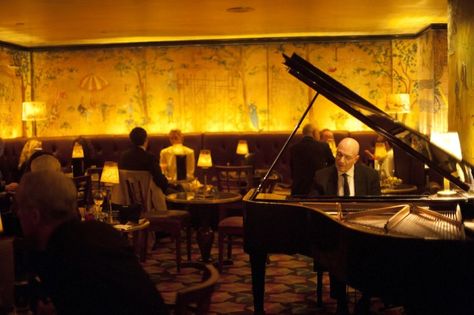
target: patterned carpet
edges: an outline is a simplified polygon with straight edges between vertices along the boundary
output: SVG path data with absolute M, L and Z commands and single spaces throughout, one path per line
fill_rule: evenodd
M 267 267 L 265 309 L 267 314 L 316 314 L 320 315 L 335 314 L 337 302 L 329 297 L 329 278 L 325 272 L 323 279 L 323 307 L 317 307 L 316 302 L 316 275 L 312 270 L 312 260 L 302 255 L 270 255 L 270 263 Z M 210 309 L 210 314 L 227 314 L 236 315 L 253 314 L 251 287 L 250 268 L 248 260 L 248 255 L 244 253 L 240 245 L 234 245 L 233 254 L 234 265 L 225 266 L 215 291 L 212 297 L 212 303 Z M 193 279 L 193 270 L 182 269 L 179 275 L 176 270 L 174 244 L 168 237 L 161 240 L 159 249 L 152 251 L 143 266 L 155 282 L 165 301 L 172 299 L 173 292 L 187 286 Z M 397 309 L 383 310 L 383 305 L 378 299 L 372 299 L 371 313 L 388 315 L 403 314 L 402 310 Z M 356 300 L 360 297 L 359 293 L 349 288 L 348 293 L 350 301 L 349 308 L 352 312 Z M 200 256 L 197 245 L 193 243 L 192 260 L 198 260 Z M 215 246 L 211 251 L 212 257 L 217 258 L 217 250 Z

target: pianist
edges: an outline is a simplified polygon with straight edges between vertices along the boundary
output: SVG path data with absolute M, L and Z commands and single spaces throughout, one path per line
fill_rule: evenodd
M 314 182 L 314 188 L 311 194 L 314 195 L 353 196 L 370 195 L 381 195 L 379 175 L 375 170 L 362 164 L 357 162 L 359 158 L 359 144 L 354 138 L 344 138 L 339 144 L 337 148 L 335 165 L 330 166 L 320 170 L 315 173 Z M 348 314 L 346 291 L 346 284 L 330 276 L 330 297 L 337 299 L 337 310 L 336 314 Z M 370 306 L 369 296 L 363 295 L 361 299 L 356 306 L 356 314 L 367 314 Z

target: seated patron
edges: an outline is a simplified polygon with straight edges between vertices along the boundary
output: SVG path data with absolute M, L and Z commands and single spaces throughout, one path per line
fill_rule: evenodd
M 163 175 L 156 157 L 151 153 L 146 151 L 148 144 L 148 139 L 146 130 L 140 127 L 136 127 L 130 132 L 129 136 L 132 146 L 121 154 L 118 164 L 119 169 L 143 171 L 147 171 L 151 174 L 156 185 L 166 194 L 168 187 L 168 179 Z
M 334 135 L 332 131 L 330 129 L 324 128 L 326 129 L 322 129 L 319 134 L 320 135 L 319 140 L 322 142 L 326 142 L 327 144 L 328 140 L 336 141 L 335 140 Z
M 32 160 L 43 152 L 42 147 L 42 141 L 35 138 L 31 138 L 25 143 L 20 154 L 18 168 L 17 182 L 21 179 L 21 176 L 25 173 L 30 171 L 30 164 Z
M 354 138 L 344 138 L 339 144 L 337 148 L 335 164 L 316 172 L 314 178 L 314 190 L 312 194 L 317 195 L 346 196 L 381 195 L 379 175 L 375 170 L 361 163 L 357 163 L 359 156 L 359 144 Z M 334 278 L 330 275 L 330 297 L 337 299 L 337 314 L 348 314 L 346 290 L 346 284 Z M 356 308 L 359 308 L 361 313 L 367 313 L 370 305 L 369 296 L 363 295 L 361 299 L 357 304 Z
M 18 214 L 25 239 L 32 245 L 31 251 L 35 253 L 29 261 L 39 280 L 35 287 L 38 300 L 36 310 L 38 314 L 44 314 L 46 310 L 54 314 L 168 314 L 167 310 L 160 295 L 149 277 L 140 264 L 131 247 L 121 234 L 110 225 L 97 221 L 81 221 L 77 219 L 76 204 L 77 193 L 74 183 L 60 171 L 39 171 L 25 174 L 22 178 L 16 196 L 19 209 Z
M 160 155 L 160 166 L 167 179 L 172 181 L 181 180 L 192 180 L 194 177 L 195 163 L 194 150 L 183 145 L 184 137 L 179 129 L 174 129 L 169 132 L 169 140 L 172 145 L 161 150 Z
M 390 177 L 395 175 L 394 152 L 392 146 L 389 141 L 382 136 L 378 136 L 376 140 L 376 144 L 378 143 L 383 144 L 383 148 L 386 149 L 382 155 L 378 156 L 375 148 L 371 151 L 366 149 L 365 152 L 369 158 L 374 161 L 374 166 L 376 169 L 380 169 L 380 177 L 385 178 Z
M 311 124 L 307 124 L 302 128 L 303 137 L 301 141 L 290 148 L 290 165 L 292 181 L 292 186 L 291 193 L 293 196 L 306 195 L 310 192 L 312 185 L 315 172 L 318 170 L 328 166 L 334 164 L 334 158 L 327 143 L 325 143 L 315 140 L 315 136 L 317 132 L 316 128 Z

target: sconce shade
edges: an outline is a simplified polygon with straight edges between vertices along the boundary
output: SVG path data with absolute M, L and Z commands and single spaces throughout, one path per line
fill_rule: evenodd
M 110 161 L 106 161 L 103 168 L 100 181 L 103 183 L 108 184 L 118 184 L 119 182 L 119 177 L 118 164 L 115 162 Z
M 203 168 L 207 168 L 212 167 L 212 162 L 211 151 L 209 150 L 201 150 L 199 156 L 197 166 Z
M 386 109 L 386 113 L 397 114 L 410 113 L 411 109 L 410 108 L 410 94 L 406 93 L 398 93 L 396 94 L 390 94 L 387 100 Z
M 239 140 L 237 146 L 236 153 L 239 155 L 247 155 L 249 152 L 248 145 L 246 140 Z
M 25 121 L 33 121 L 46 120 L 47 118 L 46 102 L 35 101 L 31 101 L 27 102 L 23 102 L 22 105 L 22 120 Z
M 82 145 L 80 143 L 76 142 L 73 147 L 72 156 L 72 158 L 84 158 L 84 153 Z
M 441 148 L 455 157 L 459 160 L 462 160 L 462 154 L 459 136 L 457 132 L 447 132 L 443 133 L 433 132 L 430 137 L 431 142 L 437 146 Z

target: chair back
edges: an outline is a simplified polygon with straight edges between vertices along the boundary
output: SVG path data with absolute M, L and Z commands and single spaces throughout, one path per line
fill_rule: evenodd
M 237 166 L 221 165 L 216 165 L 215 169 L 217 173 L 218 189 L 221 191 L 233 192 L 245 195 L 252 186 L 253 178 L 253 167 L 250 165 L 241 165 Z
M 85 176 L 81 176 L 73 177 L 73 181 L 76 187 L 77 191 L 77 206 L 79 207 L 83 207 L 87 209 L 88 209 L 91 204 L 92 198 L 92 187 L 91 176 L 87 175 L 83 175 Z
M 211 264 L 207 264 L 195 262 L 189 262 L 181 264 L 181 268 L 196 268 L 202 272 L 201 282 L 197 284 L 189 286 L 177 292 L 175 306 L 175 315 L 183 315 L 191 313 L 198 314 L 208 314 L 212 295 L 216 284 L 219 279 L 219 274 L 216 268 Z
M 145 212 L 163 213 L 167 213 L 167 208 L 165 196 L 160 187 L 155 184 L 150 173 L 146 171 L 119 170 L 119 193 L 121 197 L 119 203 L 123 205 L 140 204 L 142 205 Z

